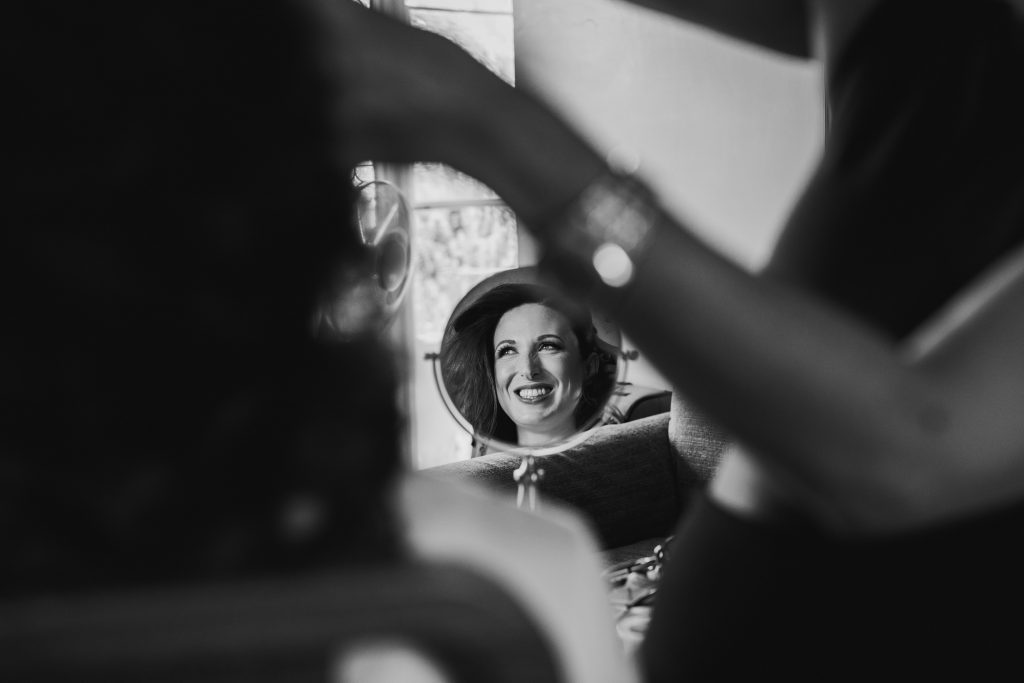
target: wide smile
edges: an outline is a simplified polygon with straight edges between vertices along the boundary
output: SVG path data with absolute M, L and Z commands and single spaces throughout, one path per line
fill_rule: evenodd
M 545 400 L 553 394 L 553 386 L 546 384 L 531 384 L 514 389 L 514 392 L 521 402 L 528 403 L 537 403 Z

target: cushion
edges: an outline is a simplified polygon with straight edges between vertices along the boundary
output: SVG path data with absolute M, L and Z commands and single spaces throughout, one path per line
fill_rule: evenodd
M 724 430 L 714 422 L 702 411 L 685 401 L 678 392 L 673 392 L 668 427 L 668 438 L 672 451 L 676 457 L 677 475 L 677 483 L 683 496 L 709 481 L 717 468 L 729 439 Z

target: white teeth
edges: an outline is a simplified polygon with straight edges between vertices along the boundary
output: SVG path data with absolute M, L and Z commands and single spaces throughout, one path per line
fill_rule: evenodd
M 539 398 L 550 393 L 551 389 L 546 387 L 529 387 L 518 390 L 517 394 L 522 398 L 530 400 Z

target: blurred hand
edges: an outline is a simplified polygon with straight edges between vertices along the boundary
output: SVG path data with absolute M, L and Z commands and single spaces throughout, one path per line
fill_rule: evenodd
M 455 44 L 435 34 L 409 26 L 350 0 L 299 0 L 308 4 L 325 69 L 336 85 L 334 120 L 349 163 L 371 160 L 404 163 L 426 161 L 445 163 L 479 180 L 498 193 L 528 227 L 544 223 L 542 219 L 563 205 L 605 168 L 604 158 L 544 103 L 520 89 L 513 88 Z

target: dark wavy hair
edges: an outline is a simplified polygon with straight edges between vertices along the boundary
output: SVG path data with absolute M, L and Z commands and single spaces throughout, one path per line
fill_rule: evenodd
M 6 112 L 15 131 L 3 153 L 13 186 L 5 206 L 4 328 L 0 348 L 0 593 L 81 590 L 148 582 L 259 574 L 392 556 L 397 546 L 383 492 L 398 470 L 396 376 L 386 351 L 369 336 L 343 344 L 312 339 L 309 322 L 318 294 L 338 268 L 358 275 L 369 263 L 354 228 L 348 170 L 338 168 L 327 81 L 319 69 L 302 3 L 176 0 L 144 2 L 20 4 L 0 22 L 8 68 Z
M 517 442 L 516 426 L 499 405 L 495 390 L 493 336 L 499 320 L 507 311 L 527 303 L 540 304 L 559 312 L 566 317 L 575 336 L 583 360 L 596 353 L 600 360 L 598 371 L 584 378 L 581 398 L 575 410 L 576 427 L 589 426 L 598 417 L 614 386 L 615 374 L 606 370 L 616 362 L 600 345 L 590 312 L 547 286 L 529 283 L 505 283 L 494 286 L 450 321 L 443 337 L 440 358 L 443 382 L 454 406 L 470 423 L 476 435 L 512 444 Z

